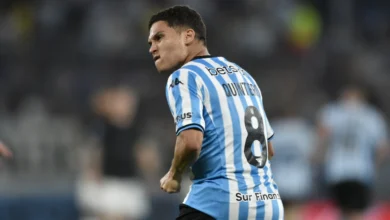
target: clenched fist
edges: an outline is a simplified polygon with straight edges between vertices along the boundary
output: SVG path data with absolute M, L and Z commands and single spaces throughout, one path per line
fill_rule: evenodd
M 160 181 L 160 188 L 164 191 L 170 193 L 175 193 L 180 192 L 181 181 L 181 177 L 175 177 L 172 173 L 168 172 Z

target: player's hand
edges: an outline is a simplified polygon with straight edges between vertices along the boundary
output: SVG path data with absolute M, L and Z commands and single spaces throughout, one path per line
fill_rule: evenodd
M 0 143 L 0 156 L 7 158 L 12 158 L 12 153 L 1 141 Z
M 160 188 L 164 191 L 170 193 L 175 193 L 180 192 L 181 182 L 181 177 L 174 177 L 174 175 L 170 172 L 168 172 L 160 181 Z

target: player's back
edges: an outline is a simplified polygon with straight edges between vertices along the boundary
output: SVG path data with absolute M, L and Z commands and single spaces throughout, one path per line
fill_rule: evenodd
M 348 105 L 342 102 L 330 104 L 323 109 L 322 114 L 322 121 L 330 131 L 329 149 L 326 155 L 326 160 L 327 164 L 326 169 L 327 178 L 329 182 L 334 182 L 349 179 L 353 179 L 360 180 L 364 182 L 372 182 L 375 168 L 374 161 L 375 150 L 379 145 L 378 143 L 386 138 L 386 126 L 384 120 L 378 111 L 374 108 L 366 104 L 352 105 Z
M 184 203 L 194 208 L 202 211 L 218 219 L 282 219 L 282 207 L 276 185 L 273 180 L 270 165 L 268 159 L 267 140 L 274 135 L 264 111 L 260 89 L 252 77 L 245 70 L 221 57 L 199 57 L 186 64 L 172 75 L 169 80 L 173 85 L 180 84 L 184 86 L 192 81 L 196 86 L 192 87 L 198 95 L 202 103 L 198 110 L 201 111 L 202 119 L 200 124 L 204 130 L 204 139 L 199 157 L 192 167 L 194 178 L 192 185 Z M 183 116 L 179 121 L 185 120 L 187 113 L 183 112 Z M 197 115 L 196 110 L 192 109 L 191 116 Z

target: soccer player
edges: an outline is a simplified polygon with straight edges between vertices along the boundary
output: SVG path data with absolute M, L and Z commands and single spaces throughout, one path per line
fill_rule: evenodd
M 363 219 L 365 210 L 367 209 L 371 202 L 375 176 L 377 165 L 383 163 L 388 153 L 388 145 L 387 128 L 385 120 L 380 112 L 366 101 L 365 93 L 360 86 L 354 85 L 345 87 L 340 97 L 336 102 L 328 104 L 320 110 L 318 128 L 321 146 L 317 152 L 323 156 L 323 164 L 325 168 L 325 178 L 331 193 L 334 200 L 341 210 L 344 219 L 353 220 L 358 220 Z
M 311 197 L 314 187 L 312 179 L 314 171 L 312 164 L 312 158 L 313 154 L 316 149 L 314 148 L 316 139 L 313 126 L 304 118 L 299 116 L 297 107 L 300 106 L 295 98 L 294 103 L 288 105 L 283 115 L 276 120 L 271 121 L 274 132 L 278 134 L 274 141 L 273 139 L 273 144 L 278 147 L 278 156 L 273 161 L 272 166 L 274 173 L 274 178 L 278 183 L 279 191 L 283 196 L 284 214 L 286 220 L 296 220 L 303 219 L 302 212 L 304 208 L 304 205 Z
M 166 88 L 166 97 L 176 125 L 176 133 L 177 137 L 174 155 L 170 169 L 160 181 L 161 189 L 169 193 L 179 192 L 183 173 L 190 165 L 193 178 L 189 192 L 180 207 L 180 213 L 178 219 L 219 219 L 224 220 L 267 219 L 274 220 L 283 219 L 283 206 L 279 195 L 277 186 L 273 180 L 269 160 L 273 154 L 272 144 L 268 141 L 273 135 L 273 131 L 264 112 L 262 96 L 258 85 L 248 72 L 236 64 L 222 57 L 210 55 L 207 48 L 206 29 L 201 17 L 197 12 L 185 6 L 176 6 L 162 11 L 152 16 L 149 22 L 149 36 L 150 52 L 153 57 L 157 70 L 161 73 L 171 73 Z

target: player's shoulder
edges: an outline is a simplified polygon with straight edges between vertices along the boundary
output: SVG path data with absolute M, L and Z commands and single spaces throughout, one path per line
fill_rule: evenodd
M 196 72 L 186 68 L 181 67 L 175 71 L 168 77 L 167 84 L 167 89 L 169 88 L 173 88 L 177 85 L 182 84 L 196 84 L 200 82 L 198 81 L 201 81 Z
M 190 69 L 182 67 L 171 73 L 171 74 L 168 79 L 168 83 L 169 82 L 178 78 L 178 79 L 182 78 L 181 79 L 190 77 L 191 78 L 196 78 L 198 74 L 194 71 Z

